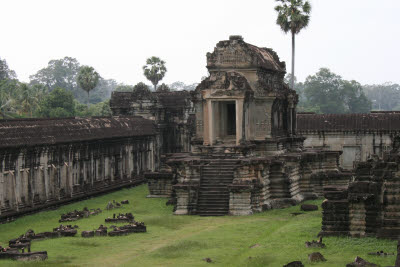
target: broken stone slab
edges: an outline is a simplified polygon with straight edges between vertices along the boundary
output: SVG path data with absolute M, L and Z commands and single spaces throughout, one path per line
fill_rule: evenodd
M 315 262 L 326 261 L 326 260 L 323 255 L 319 252 L 314 252 L 310 254 L 309 253 L 308 257 L 311 262 Z
M 107 236 L 107 229 L 98 229 L 95 231 L 95 235 L 98 236 Z
M 213 262 L 211 258 L 203 258 L 203 261 L 206 261 L 208 263 L 212 263 Z
M 105 219 L 106 224 L 107 223 L 116 222 L 134 222 L 134 215 L 133 217 L 132 213 L 128 213 L 124 214 L 118 214 L 116 217 L 116 214 L 113 214 L 113 218 L 109 218 L 109 217 Z
M 286 208 L 297 205 L 298 203 L 295 199 L 287 198 L 283 198 L 281 199 L 274 199 L 270 201 L 265 205 L 268 205 L 270 208 L 275 209 L 281 209 Z
M 373 263 L 371 263 L 365 260 L 360 257 L 357 256 L 355 259 L 355 261 L 346 265 L 346 267 L 378 267 L 380 266 Z
M 4 251 L 0 251 L 0 259 L 11 259 L 21 261 L 41 260 L 45 260 L 48 258 L 47 253 L 47 251 L 29 252 L 22 253 L 17 250 L 9 250 L 9 251 L 2 252 Z
M 321 238 L 317 241 L 313 240 L 311 242 L 307 241 L 305 242 L 305 246 L 308 248 L 324 248 L 326 247 L 324 243 L 322 241 L 322 237 L 319 237 Z
M 94 237 L 95 233 L 94 231 L 82 231 L 81 234 L 81 236 L 85 238 Z
M 301 261 L 294 261 L 292 262 L 291 262 L 283 266 L 284 267 L 304 267 L 304 266 Z
M 314 211 L 318 210 L 318 206 L 317 205 L 307 204 L 302 204 L 301 206 L 301 210 L 304 211 Z
M 394 253 L 389 253 L 382 251 L 379 251 L 375 252 L 369 252 L 368 255 L 381 256 L 394 256 Z
M 129 200 L 123 200 L 122 199 L 121 204 L 129 204 Z

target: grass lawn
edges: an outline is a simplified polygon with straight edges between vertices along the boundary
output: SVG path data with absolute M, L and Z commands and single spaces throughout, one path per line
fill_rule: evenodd
M 43 262 L 32 262 L 0 261 L 1 266 L 27 265 L 32 266 L 52 265 L 57 266 L 67 265 L 114 266 L 195 266 L 218 266 L 281 266 L 296 259 L 302 261 L 305 266 L 344 266 L 358 256 L 382 266 L 394 265 L 395 256 L 381 257 L 367 255 L 367 253 L 380 250 L 395 253 L 397 242 L 372 238 L 324 238 L 327 249 L 310 249 L 305 247 L 304 242 L 315 239 L 321 227 L 321 210 L 295 216 L 290 213 L 299 211 L 299 205 L 286 209 L 268 211 L 249 216 L 200 217 L 196 216 L 172 216 L 172 207 L 165 205 L 166 199 L 146 199 L 148 192 L 146 184 L 130 189 L 125 189 L 95 198 L 64 206 L 56 210 L 47 211 L 19 218 L 15 222 L 0 225 L 0 245 L 7 245 L 9 239 L 15 238 L 31 228 L 36 232 L 50 231 L 59 224 L 60 214 L 85 207 L 105 209 L 107 202 L 114 199 L 118 201 L 129 199 L 130 204 L 112 211 L 104 211 L 98 215 L 74 222 L 79 226 L 77 237 L 66 237 L 32 242 L 32 251 L 47 250 L 49 258 Z M 92 230 L 104 223 L 104 219 L 114 213 L 133 212 L 135 220 L 145 222 L 148 233 L 139 233 L 118 237 L 104 237 L 82 238 L 79 233 L 84 230 Z M 308 260 L 308 254 L 315 251 L 320 251 L 328 261 L 322 263 L 311 264 Z M 306 202 L 320 205 L 322 200 Z M 203 258 L 211 258 L 214 263 L 207 263 Z

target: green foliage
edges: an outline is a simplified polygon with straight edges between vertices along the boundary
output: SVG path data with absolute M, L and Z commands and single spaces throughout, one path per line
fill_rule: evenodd
M 165 64 L 165 62 L 159 58 L 154 56 L 152 57 L 147 59 L 146 61 L 146 65 L 143 66 L 143 69 L 145 77 L 154 85 L 154 90 L 156 90 L 158 82 L 163 79 L 165 75 L 167 70 Z
M 290 213 L 301 211 L 299 206 L 263 212 L 248 216 L 225 216 L 219 217 L 177 216 L 172 214 L 172 206 L 165 206 L 166 199 L 146 198 L 148 194 L 147 184 L 133 188 L 121 190 L 108 194 L 60 207 L 55 210 L 49 210 L 19 218 L 13 222 L 1 225 L 0 238 L 0 245 L 6 246 L 9 240 L 25 233 L 29 228 L 37 232 L 49 231 L 60 224 L 58 220 L 61 214 L 77 209 L 82 210 L 85 206 L 89 208 L 100 208 L 104 211 L 99 215 L 79 220 L 75 222 L 79 227 L 77 236 L 32 241 L 32 251 L 47 250 L 49 259 L 44 262 L 30 262 L 26 265 L 82 266 L 211 266 L 203 258 L 211 258 L 215 266 L 280 266 L 299 259 L 307 266 L 316 266 L 329 267 L 344 266 L 358 256 L 382 266 L 394 266 L 395 256 L 379 257 L 367 255 L 368 252 L 383 250 L 395 254 L 397 241 L 384 240 L 373 238 L 328 237 L 323 240 L 327 247 L 323 249 L 306 248 L 304 242 L 314 240 L 321 229 L 321 200 L 306 202 L 319 205 L 320 210 L 294 216 Z M 114 213 L 125 213 L 132 212 L 136 220 L 145 222 L 148 233 L 140 233 L 117 237 L 104 237 L 82 238 L 81 231 L 97 229 L 106 217 L 112 217 Z M 116 210 L 108 211 L 104 209 L 108 201 L 128 199 L 130 203 Z M 328 261 L 315 264 L 308 262 L 308 254 L 317 251 L 321 252 Z M 21 262 L 9 260 L 0 260 L 4 266 L 20 266 Z M 108 227 L 112 224 L 104 224 Z
M 141 100 L 146 99 L 152 99 L 153 97 L 152 93 L 148 86 L 142 82 L 140 82 L 134 86 L 133 89 L 133 94 L 136 100 L 137 99 Z
M 364 94 L 362 87 L 357 81 L 348 81 L 344 80 L 338 75 L 326 68 L 322 68 L 314 75 L 308 76 L 304 84 L 304 94 L 306 98 L 306 101 L 302 103 L 303 111 L 312 110 L 319 110 L 323 113 L 368 113 L 371 109 L 371 103 Z
M 80 102 L 83 103 L 87 102 L 87 94 L 79 86 L 77 80 L 78 74 L 81 66 L 77 59 L 69 57 L 65 57 L 62 59 L 58 59 L 49 61 L 48 66 L 40 70 L 35 74 L 30 76 L 30 85 L 34 85 L 39 84 L 46 87 L 50 91 L 58 87 L 63 88 L 73 93 L 74 97 Z M 111 93 L 117 86 L 117 82 L 112 79 L 104 79 L 100 77 L 97 86 L 90 92 L 90 102 L 92 104 L 104 101 L 110 97 Z
M 3 79 L 4 80 L 0 80 L 0 112 L 2 117 L 5 118 L 15 117 L 15 116 L 17 112 L 17 102 L 16 100 L 18 93 L 19 82 L 17 80 Z
M 391 83 L 383 83 L 385 84 L 371 85 L 365 85 L 364 88 L 366 96 L 372 101 L 372 110 L 385 110 L 389 111 L 394 110 L 400 110 L 400 85 Z
M 309 23 L 310 18 L 311 6 L 308 1 L 303 2 L 303 0 L 276 0 L 279 4 L 275 8 L 278 14 L 276 22 L 286 34 L 289 30 L 293 34 L 298 34 L 302 29 L 307 27 Z
M 17 77 L 15 71 L 11 70 L 8 65 L 5 59 L 1 59 L 0 57 L 0 81 L 4 80 L 13 79 L 17 79 Z
M 126 85 L 122 84 L 118 86 L 117 86 L 115 90 L 115 91 L 126 92 L 132 92 L 133 90 L 133 86 L 129 85 Z
M 86 91 L 88 95 L 87 102 L 88 108 L 89 106 L 89 94 L 97 85 L 99 81 L 100 75 L 95 71 L 93 67 L 87 66 L 82 66 L 79 71 L 77 79 L 77 81 L 80 87 L 85 91 Z
M 56 88 L 52 91 L 45 97 L 43 99 L 39 105 L 38 115 L 44 117 L 69 117 L 75 115 L 75 106 L 74 99 L 72 93 L 62 88 Z
M 157 88 L 157 92 L 170 92 L 171 90 L 168 85 L 167 85 L 164 83 L 163 83 Z
M 110 116 L 112 115 L 109 103 L 109 100 L 106 101 L 97 103 L 92 105 L 91 104 L 89 108 L 88 109 L 86 105 L 82 104 L 77 101 L 75 101 L 75 115 L 81 117 L 103 116 Z
M 29 77 L 32 85 L 37 84 L 41 84 L 47 87 L 51 91 L 57 87 L 65 89 L 69 91 L 74 92 L 78 89 L 77 78 L 78 72 L 80 67 L 80 63 L 75 58 L 69 57 L 65 57 L 62 59 L 50 60 L 47 67 L 40 70 L 35 74 Z

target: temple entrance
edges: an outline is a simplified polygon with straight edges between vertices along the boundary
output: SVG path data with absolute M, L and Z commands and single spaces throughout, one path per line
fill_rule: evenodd
M 236 142 L 236 105 L 235 101 L 213 101 L 213 108 L 214 134 L 216 142 L 228 143 L 232 142 L 232 143 Z
M 234 102 L 232 103 L 228 102 L 226 105 L 227 113 L 227 119 L 226 117 L 227 123 L 227 136 L 235 136 L 236 138 L 236 107 Z

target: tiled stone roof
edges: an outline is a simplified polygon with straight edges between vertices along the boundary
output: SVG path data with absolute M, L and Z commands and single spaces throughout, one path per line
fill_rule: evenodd
M 300 134 L 302 132 L 335 131 L 382 131 L 386 132 L 395 131 L 400 131 L 400 113 L 396 112 L 374 112 L 367 114 L 324 114 L 302 113 L 297 113 L 297 130 Z
M 139 136 L 147 136 L 156 134 L 155 126 L 152 121 L 144 119 L 140 117 L 128 116 L 124 117 L 103 117 L 81 118 L 62 118 L 40 119 L 22 119 L 0 120 L 0 148 L 26 146 L 45 145 L 106 139 Z
M 224 68 L 260 68 L 272 71 L 286 73 L 286 67 L 285 62 L 281 62 L 276 52 L 269 48 L 258 47 L 244 42 L 242 36 L 230 36 L 229 40 L 222 41 L 218 42 L 213 52 L 207 54 L 207 68 L 210 70 Z

